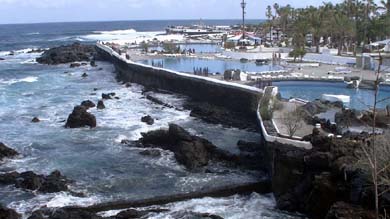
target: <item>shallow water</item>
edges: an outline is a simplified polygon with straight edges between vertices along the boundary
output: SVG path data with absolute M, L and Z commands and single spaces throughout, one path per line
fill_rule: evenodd
M 45 195 L 37 195 L 7 186 L 0 186 L 0 201 L 22 213 L 26 213 L 45 205 L 55 207 L 70 205 L 87 205 L 104 201 L 130 199 L 137 199 L 193 191 L 201 189 L 246 182 L 255 182 L 263 177 L 260 172 L 248 172 L 237 169 L 231 169 L 219 164 L 211 164 L 210 168 L 219 170 L 225 174 L 191 173 L 176 162 L 171 152 L 163 151 L 161 158 L 151 158 L 140 155 L 141 149 L 120 145 L 122 139 L 137 140 L 143 132 L 167 126 L 171 122 L 178 123 L 193 133 L 207 138 L 218 146 L 233 153 L 239 153 L 236 144 L 238 140 L 259 141 L 260 135 L 236 129 L 228 129 L 205 123 L 189 117 L 189 111 L 180 111 L 155 105 L 143 97 L 141 86 L 134 84 L 129 88 L 116 82 L 112 64 L 101 62 L 96 63 L 104 70 L 99 71 L 98 68 L 85 67 L 70 69 L 68 65 L 46 66 L 34 63 L 33 59 L 40 54 L 23 54 L 11 57 L 7 56 L 7 61 L 0 63 L 0 135 L 1 141 L 19 151 L 22 156 L 5 162 L 0 168 L 0 172 L 13 171 L 32 171 L 47 174 L 54 170 L 59 170 L 75 182 L 72 186 L 72 190 L 86 193 L 86 198 L 74 197 L 68 193 L 61 193 Z M 97 102 L 103 92 L 115 92 L 120 100 L 105 101 L 106 109 L 101 111 L 94 109 L 90 111 L 97 116 L 98 127 L 94 129 L 64 129 L 64 121 L 75 105 L 87 99 Z M 165 94 L 153 94 L 180 108 L 185 97 Z M 140 122 L 143 115 L 150 115 L 157 120 L 152 127 Z M 30 121 L 35 115 L 43 121 L 36 124 Z M 90 76 L 85 79 L 80 76 L 85 72 Z

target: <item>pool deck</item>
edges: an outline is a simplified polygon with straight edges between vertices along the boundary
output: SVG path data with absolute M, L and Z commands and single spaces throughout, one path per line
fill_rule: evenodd
M 347 68 L 352 72 L 348 73 L 341 73 L 336 71 L 336 68 L 344 65 L 321 64 L 315 67 L 308 66 L 300 67 L 295 64 L 287 63 L 286 60 L 282 60 L 279 64 L 285 68 L 286 72 L 273 71 L 265 72 L 261 72 L 261 74 L 254 74 L 257 72 L 248 72 L 254 80 L 260 79 L 261 80 L 284 81 L 316 81 L 339 82 L 343 82 L 345 77 L 359 77 L 365 80 L 372 81 L 376 79 L 375 76 L 374 71 L 355 68 Z M 196 58 L 200 59 L 217 60 L 232 60 L 220 56 L 219 53 L 199 53 L 188 55 L 190 54 L 166 54 L 148 53 L 140 52 L 139 50 L 129 49 L 127 53 L 133 61 L 137 62 L 145 60 L 156 59 L 162 59 L 170 57 Z M 386 80 L 384 84 L 390 85 L 390 72 L 382 73 L 382 77 Z M 223 77 L 217 75 L 211 77 L 219 79 Z M 242 82 L 236 82 L 242 84 L 247 84 L 249 83 L 244 81 Z

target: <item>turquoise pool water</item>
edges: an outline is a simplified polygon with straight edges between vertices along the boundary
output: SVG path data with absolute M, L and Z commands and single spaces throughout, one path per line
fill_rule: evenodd
M 168 57 L 166 58 L 160 59 L 144 60 L 139 62 L 148 65 L 152 65 L 152 63 L 163 63 L 163 67 L 169 69 L 184 72 L 192 73 L 195 68 L 208 68 L 210 73 L 222 73 L 226 70 L 231 69 L 240 69 L 241 71 L 254 72 L 258 72 L 279 70 L 283 70 L 283 67 L 276 65 L 256 65 L 255 62 L 251 62 L 243 63 L 238 60 L 215 60 L 195 58 L 187 58 Z
M 274 82 L 273 85 L 278 86 L 281 93 L 282 97 L 287 99 L 292 97 L 305 99 L 310 100 L 321 99 L 322 94 L 347 95 L 351 97 L 351 101 L 348 107 L 361 110 L 364 109 L 368 109 L 366 105 L 374 105 L 374 91 L 370 90 L 360 89 L 359 90 L 346 88 L 346 84 L 339 82 L 331 82 L 293 81 L 291 82 Z M 382 86 L 379 95 L 379 99 L 390 98 L 390 86 Z M 379 108 L 384 108 L 390 103 L 390 99 L 379 104 Z

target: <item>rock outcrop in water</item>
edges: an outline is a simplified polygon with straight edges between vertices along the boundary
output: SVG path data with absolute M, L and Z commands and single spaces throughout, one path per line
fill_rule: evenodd
M 13 157 L 19 155 L 17 154 L 19 153 L 14 150 L 8 147 L 4 144 L 0 142 L 0 161 L 5 158 L 8 158 Z
M 151 116 L 147 115 L 149 116 L 145 116 L 141 118 L 141 120 L 144 124 L 145 123 L 149 125 L 153 125 L 154 124 L 154 120 Z
M 208 165 L 209 161 L 214 158 L 218 159 L 234 161 L 233 160 L 237 159 L 236 157 L 220 150 L 214 145 L 210 142 L 205 139 L 195 136 L 193 136 L 185 130 L 179 126 L 174 124 L 170 124 L 168 130 L 162 130 L 164 129 L 149 132 L 147 133 L 142 133 L 143 137 L 138 141 L 142 147 L 157 147 L 174 152 L 176 160 L 190 170 L 193 170 Z
M 97 109 L 101 110 L 106 108 L 104 103 L 103 100 L 99 100 L 97 105 Z
M 28 172 L 19 173 L 17 172 L 13 172 L 0 175 L 0 184 L 7 185 L 15 185 L 15 187 L 33 191 L 38 191 L 44 193 L 54 193 L 64 191 L 68 191 L 68 184 L 71 182 L 58 171 L 52 172 L 49 176 L 35 174 L 35 173 L 30 171 Z
M 86 111 L 88 109 L 83 106 L 76 106 L 73 111 L 69 116 L 66 123 L 65 127 L 68 128 L 80 128 L 88 126 L 91 128 L 92 128 L 96 127 L 96 117 L 92 114 Z
M 44 52 L 41 57 L 37 58 L 36 60 L 38 63 L 52 65 L 63 64 L 67 63 L 85 61 L 89 61 L 93 59 L 97 54 L 96 50 L 94 45 L 83 45 L 79 43 L 73 43 L 75 44 L 64 46 L 62 46 L 50 49 Z
M 0 219 L 20 219 L 21 217 L 17 212 L 13 210 L 3 206 L 4 205 L 0 204 Z
M 95 103 L 89 100 L 85 100 L 87 101 L 83 101 L 81 104 L 81 106 L 85 107 L 87 109 L 94 108 L 96 106 Z

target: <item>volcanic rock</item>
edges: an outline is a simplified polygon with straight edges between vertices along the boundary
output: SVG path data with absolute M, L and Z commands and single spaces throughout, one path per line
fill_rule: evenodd
M 79 43 L 73 43 L 75 44 L 64 46 L 62 46 L 50 49 L 44 52 L 41 57 L 40 57 L 36 59 L 38 63 L 45 64 L 53 65 L 69 63 L 75 62 L 88 61 L 93 57 L 97 55 L 97 53 L 94 45 L 83 45 Z M 79 67 L 80 65 L 79 63 L 75 64 L 75 63 L 70 67 Z
M 95 103 L 91 102 L 93 101 L 87 100 L 85 102 L 84 100 L 81 104 L 81 106 L 85 107 L 87 109 L 94 108 L 96 106 Z
M 76 68 L 81 66 L 81 64 L 79 63 L 72 63 L 72 65 L 71 63 L 69 67 L 72 68 Z
M 5 158 L 13 157 L 19 155 L 17 154 L 19 153 L 14 150 L 8 147 L 4 144 L 0 142 L 0 161 Z
M 31 122 L 34 123 L 39 123 L 40 121 L 41 120 L 37 117 L 34 117 Z
M 0 219 L 18 219 L 22 217 L 15 211 L 6 207 L 4 207 L 1 203 L 0 206 Z
M 99 100 L 97 105 L 97 109 L 101 109 L 99 110 L 104 109 L 106 108 L 104 104 L 103 100 Z
M 233 156 L 220 150 L 210 142 L 202 138 L 195 136 L 190 135 L 188 132 L 179 126 L 174 124 L 170 124 L 168 130 L 159 130 L 153 131 L 146 133 L 142 133 L 142 138 L 138 142 L 144 147 L 158 147 L 163 149 L 172 151 L 175 155 L 176 160 L 181 164 L 182 164 L 190 170 L 194 170 L 207 165 L 210 159 L 214 158 L 224 160 L 234 160 L 236 157 Z
M 84 78 L 88 77 L 88 74 L 87 73 L 83 73 L 82 76 Z
M 59 171 L 55 171 L 47 176 L 34 174 L 36 173 L 29 171 L 21 173 L 16 172 L 12 172 L 0 175 L 0 184 L 9 185 L 15 185 L 16 187 L 33 191 L 38 191 L 44 193 L 54 193 L 64 191 L 68 191 L 68 184 L 71 182 L 65 178 L 67 177 L 62 176 Z
M 145 123 L 149 125 L 153 125 L 154 124 L 154 120 L 151 116 L 147 115 L 149 116 L 145 116 L 141 118 L 141 120 L 144 124 Z
M 97 127 L 96 126 L 96 117 L 92 114 L 86 111 L 88 110 L 83 106 L 76 106 L 73 111 L 69 116 L 66 123 L 65 127 L 68 128 L 79 128 L 83 127 L 88 126 L 91 128 Z

